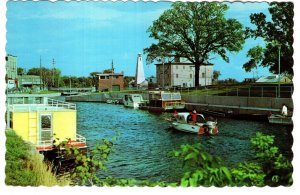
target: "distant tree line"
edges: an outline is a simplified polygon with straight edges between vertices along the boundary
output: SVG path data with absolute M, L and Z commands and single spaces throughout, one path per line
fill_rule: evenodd
M 111 69 L 107 69 L 102 72 L 91 72 L 89 76 L 87 77 L 66 76 L 62 76 L 60 70 L 56 68 L 50 69 L 44 67 L 40 68 L 32 68 L 27 71 L 23 68 L 22 67 L 18 67 L 17 71 L 19 76 L 20 75 L 32 75 L 41 76 L 41 79 L 44 85 L 45 86 L 42 87 L 47 88 L 70 87 L 70 86 L 75 88 L 88 87 L 96 87 L 98 84 L 98 78 L 97 74 L 106 73 L 111 73 Z M 124 79 L 124 86 L 128 86 L 129 82 L 135 78 L 131 76 L 125 76 Z

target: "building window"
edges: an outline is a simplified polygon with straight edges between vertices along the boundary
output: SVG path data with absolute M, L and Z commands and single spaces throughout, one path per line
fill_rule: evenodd
M 202 77 L 205 77 L 205 73 L 202 73 Z
M 178 78 L 178 74 L 176 74 L 176 78 Z
M 116 78 L 114 79 L 118 79 L 120 77 L 117 75 L 112 77 Z
M 105 76 L 100 76 L 100 79 L 106 79 Z
M 105 79 L 109 79 L 109 76 L 105 76 Z
M 190 78 L 192 78 L 192 74 L 190 74 Z

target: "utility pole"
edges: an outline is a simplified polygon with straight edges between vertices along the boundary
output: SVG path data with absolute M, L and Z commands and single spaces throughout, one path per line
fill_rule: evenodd
M 42 75 L 41 62 L 41 55 L 40 57 L 40 90 L 42 90 Z
M 281 48 L 281 46 L 282 45 L 278 44 L 278 73 L 279 71 L 278 78 L 278 98 L 280 98 L 280 72 L 281 74 L 280 69 L 280 57 L 281 53 L 280 55 L 281 50 L 280 52 Z
M 53 68 L 52 69 L 52 86 L 55 87 L 54 73 L 55 71 L 55 61 L 53 58 L 52 64 Z

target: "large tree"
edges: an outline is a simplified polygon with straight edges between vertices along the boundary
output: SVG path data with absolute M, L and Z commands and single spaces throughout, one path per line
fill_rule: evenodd
M 250 49 L 247 55 L 250 59 L 243 66 L 246 71 L 250 71 L 258 66 L 269 67 L 269 70 L 274 73 L 278 73 L 279 64 L 278 56 L 279 58 L 279 50 L 280 52 L 280 73 L 287 73 L 293 76 L 293 26 L 294 24 L 293 19 L 294 15 L 293 8 L 294 7 L 292 2 L 272 2 L 270 4 L 269 11 L 272 17 L 270 22 L 268 21 L 266 15 L 262 13 L 256 13 L 250 15 L 251 22 L 257 27 L 255 29 L 247 28 L 248 37 L 256 38 L 260 37 L 264 39 L 266 45 L 264 48 L 260 46 L 256 46 Z
M 58 87 L 59 83 L 60 76 L 61 72 L 59 69 L 53 68 L 55 69 L 50 69 L 43 67 L 41 68 L 33 68 L 29 69 L 27 74 L 30 75 L 34 75 L 41 76 L 41 79 L 43 83 L 44 88 L 46 85 L 48 88 L 53 87 Z
M 235 19 L 228 19 L 223 16 L 228 9 L 228 5 L 214 2 L 190 2 L 186 3 L 180 2 L 172 3 L 172 8 L 164 12 L 149 28 L 150 37 L 155 39 L 158 43 L 153 43 L 149 48 L 145 48 L 144 51 L 147 55 L 147 62 L 151 63 L 159 57 L 184 57 L 195 64 L 195 86 L 199 86 L 199 73 L 200 67 L 204 62 L 208 61 L 210 54 L 217 54 L 223 58 L 226 62 L 230 62 L 226 52 L 240 51 L 244 42 L 244 32 L 242 24 Z

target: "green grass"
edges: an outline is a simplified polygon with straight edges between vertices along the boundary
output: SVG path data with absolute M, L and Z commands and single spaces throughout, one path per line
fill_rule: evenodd
M 19 186 L 54 186 L 59 185 L 61 186 L 70 184 L 69 183 L 68 179 L 60 179 L 55 176 L 52 172 L 52 165 L 44 163 L 41 155 L 28 144 L 25 143 L 21 138 L 22 137 L 17 136 L 13 130 L 6 130 L 6 153 L 5 157 L 6 163 L 5 172 L 6 176 L 5 181 L 6 185 Z

